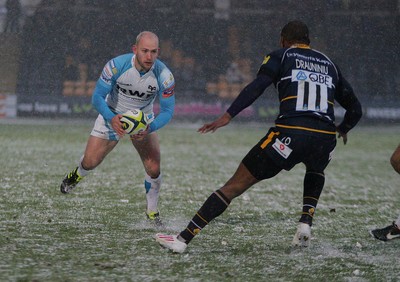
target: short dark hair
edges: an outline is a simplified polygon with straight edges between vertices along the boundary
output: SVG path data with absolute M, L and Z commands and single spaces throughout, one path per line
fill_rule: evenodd
M 284 26 L 281 32 L 281 37 L 282 35 L 283 39 L 289 42 L 298 43 L 310 44 L 309 33 L 307 25 L 301 21 L 295 20 L 296 21 L 291 21 Z

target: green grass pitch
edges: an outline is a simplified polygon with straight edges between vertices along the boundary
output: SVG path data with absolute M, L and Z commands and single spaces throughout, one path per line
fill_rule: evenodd
M 340 138 L 333 159 L 326 171 L 326 184 L 320 199 L 313 226 L 311 246 L 306 249 L 294 249 L 290 247 L 301 209 L 304 168 L 301 164 L 289 172 L 282 172 L 275 178 L 261 182 L 233 201 L 226 212 L 207 226 L 192 242 L 184 254 L 173 254 L 155 244 L 153 237 L 156 232 L 176 233 L 183 229 L 206 198 L 230 177 L 245 154 L 265 133 L 270 125 L 241 125 L 235 122 L 213 134 L 201 135 L 196 132 L 201 123 L 181 125 L 173 122 L 159 132 L 162 152 L 163 185 L 160 200 L 160 208 L 166 227 L 160 230 L 148 224 L 145 218 L 145 200 L 142 165 L 128 138 L 124 138 L 116 148 L 99 167 L 83 180 L 71 194 L 65 195 L 58 191 L 63 176 L 74 167 L 83 152 L 92 123 L 85 121 L 41 121 L 41 120 L 0 121 L 0 281 L 332 281 L 398 281 L 400 270 L 400 241 L 381 242 L 372 238 L 368 231 L 375 227 L 385 227 L 400 214 L 400 176 L 395 173 L 389 163 L 389 157 L 399 142 L 400 126 L 360 126 L 350 132 L 348 144 L 344 146 Z

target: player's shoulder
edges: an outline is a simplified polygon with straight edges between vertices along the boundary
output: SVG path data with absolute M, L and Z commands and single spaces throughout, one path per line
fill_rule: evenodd
M 174 77 L 171 71 L 166 65 L 166 64 L 161 61 L 162 60 L 157 59 L 154 64 L 153 71 L 159 82 L 161 82 L 165 87 L 169 87 L 175 83 Z
M 132 53 L 126 53 L 128 54 L 123 54 L 116 57 L 111 60 L 117 65 L 133 64 L 132 63 L 132 59 L 134 54 Z
M 316 54 L 318 58 L 320 63 L 324 63 L 326 65 L 330 66 L 334 68 L 338 76 L 339 74 L 340 76 L 340 71 L 338 65 L 327 55 L 323 52 L 316 49 L 312 49 L 312 51 Z
M 167 72 L 172 73 L 170 69 L 169 69 L 165 63 L 158 59 L 157 59 L 154 64 L 153 72 L 157 75 L 161 74 L 163 72 Z
M 134 54 L 132 53 L 126 53 L 128 54 L 123 54 L 116 57 L 115 57 L 109 61 L 108 66 L 112 71 L 113 74 L 116 75 L 121 74 L 133 67 L 133 58 Z
M 325 53 L 319 50 L 315 49 L 310 49 L 320 56 L 324 58 L 331 63 L 334 64 L 334 63 L 329 56 Z
M 132 67 L 132 59 L 133 53 L 129 54 L 130 53 L 126 54 L 120 55 L 109 60 L 103 69 L 101 76 L 101 78 L 107 85 L 111 84 L 112 80 L 118 78 L 121 74 L 127 70 Z
M 270 52 L 265 55 L 265 57 L 271 57 L 278 58 L 282 58 L 284 54 L 287 49 L 288 48 L 279 48 L 281 49 L 277 49 Z
M 267 65 L 279 65 L 281 61 L 284 54 L 285 49 L 278 49 L 271 51 L 272 52 L 266 54 L 263 59 L 262 66 Z

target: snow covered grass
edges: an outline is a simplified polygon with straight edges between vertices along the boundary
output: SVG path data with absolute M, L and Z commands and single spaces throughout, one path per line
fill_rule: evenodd
M 400 240 L 386 243 L 372 239 L 368 232 L 371 228 L 386 226 L 399 215 L 400 177 L 390 168 L 389 157 L 399 141 L 400 127 L 360 126 L 349 134 L 349 142 L 345 147 L 339 138 L 334 158 L 326 171 L 326 184 L 318 206 L 312 232 L 312 243 L 309 249 L 292 249 L 290 245 L 301 209 L 302 185 L 304 168 L 300 165 L 289 172 L 283 172 L 273 179 L 261 182 L 233 202 L 225 213 L 211 223 L 192 241 L 185 254 L 177 255 L 159 247 L 151 237 L 158 232 L 176 233 L 183 229 L 206 198 L 230 177 L 245 154 L 265 133 L 268 126 L 245 126 L 234 123 L 212 134 L 200 135 L 195 131 L 200 124 L 188 125 L 172 124 L 160 132 L 162 154 L 163 184 L 160 205 L 166 228 L 158 229 L 148 224 L 144 216 L 145 202 L 142 165 L 128 139 L 123 140 L 101 165 L 81 183 L 73 193 L 66 195 L 59 193 L 59 184 L 66 173 L 73 168 L 83 151 L 92 122 L 53 121 L 49 122 L 24 120 L 0 122 L 0 281 L 307 281 L 396 281 L 400 272 Z

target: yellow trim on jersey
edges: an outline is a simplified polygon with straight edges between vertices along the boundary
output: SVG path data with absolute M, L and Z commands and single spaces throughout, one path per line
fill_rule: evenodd
M 271 132 L 268 136 L 266 140 L 261 144 L 261 148 L 263 149 L 271 142 L 273 137 L 276 135 L 276 136 L 280 134 L 280 132 Z
M 289 96 L 285 98 L 280 101 L 281 102 L 282 102 L 286 100 L 293 99 L 297 98 L 297 96 Z
M 335 135 L 336 133 L 336 132 L 321 130 L 310 128 L 298 126 L 293 126 L 278 124 L 275 125 L 278 127 L 286 128 L 290 129 L 294 129 L 303 130 L 314 132 L 328 134 Z
M 270 58 L 270 56 L 265 56 L 263 61 L 262 64 L 266 64 Z

